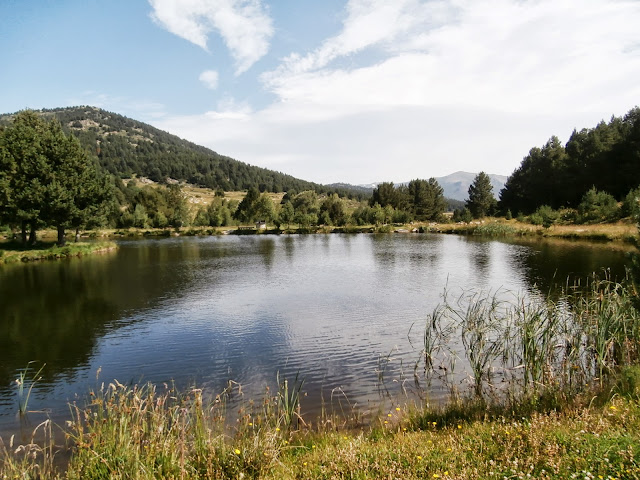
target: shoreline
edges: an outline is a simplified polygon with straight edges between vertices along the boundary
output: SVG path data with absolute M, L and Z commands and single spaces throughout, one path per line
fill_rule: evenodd
M 21 244 L 10 241 L 4 244 L 0 244 L 0 265 L 5 265 L 21 263 L 30 263 L 35 261 L 54 260 L 98 254 L 104 254 L 116 250 L 118 247 L 114 241 L 92 243 L 84 242 L 70 243 L 61 247 L 40 242 L 35 248 L 28 248 L 24 249 Z M 7 244 L 10 248 L 1 248 Z
M 118 248 L 114 240 L 126 238 L 153 238 L 189 236 L 244 235 L 294 235 L 339 233 L 348 234 L 371 233 L 420 234 L 425 233 L 473 236 L 492 238 L 518 238 L 580 240 L 621 245 L 632 249 L 635 245 L 638 234 L 638 226 L 628 223 L 620 222 L 613 224 L 575 225 L 554 225 L 548 228 L 519 222 L 515 220 L 491 219 L 466 223 L 427 223 L 348 226 L 339 227 L 329 226 L 281 228 L 258 230 L 253 227 L 240 226 L 224 227 L 185 227 L 179 230 L 163 229 L 141 229 L 137 228 L 121 229 L 103 229 L 86 231 L 81 236 L 82 242 L 70 242 L 62 248 L 55 245 L 56 232 L 52 230 L 41 230 L 38 245 L 44 248 L 23 248 L 15 239 L 5 238 L 5 242 L 0 242 L 0 265 L 46 260 L 51 260 L 109 252 Z M 10 248 L 2 248 L 8 244 Z

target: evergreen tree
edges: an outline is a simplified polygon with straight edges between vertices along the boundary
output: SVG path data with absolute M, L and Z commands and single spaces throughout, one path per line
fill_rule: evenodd
M 383 207 L 390 205 L 397 209 L 398 203 L 399 198 L 398 193 L 394 186 L 393 182 L 383 182 L 376 187 L 373 191 L 373 195 L 369 202 L 369 205 L 372 206 L 377 203 Z
M 59 246 L 65 243 L 64 233 L 66 228 L 83 226 L 111 197 L 108 179 L 102 177 L 75 137 L 65 135 L 58 120 L 48 122 L 30 110 L 17 113 L 12 125 L 4 129 L 0 141 L 0 199 L 4 220 L 13 225 L 21 225 L 23 242 L 26 240 L 26 226 L 30 226 L 30 243 L 35 242 L 36 229 L 41 225 L 49 225 L 57 228 Z
M 238 206 L 238 207 L 234 214 L 234 218 L 242 222 L 249 223 L 254 220 L 254 205 L 260 196 L 258 189 L 254 187 L 250 187 L 247 192 L 245 196 Z
M 34 244 L 36 230 L 41 223 L 40 213 L 44 200 L 44 193 L 48 180 L 48 161 L 44 155 L 42 143 L 46 133 L 47 125 L 37 114 L 31 111 L 24 111 L 17 114 L 12 124 L 2 130 L 0 137 L 0 216 L 3 223 L 21 228 L 22 242 L 27 243 L 27 227 L 31 232 L 29 242 Z
M 434 178 L 430 178 L 429 180 L 417 179 L 410 181 L 408 187 L 408 196 L 412 211 L 417 220 L 437 220 L 445 211 L 447 206 L 444 197 L 442 188 Z
M 480 172 L 475 178 L 468 191 L 469 197 L 466 202 L 466 206 L 472 214 L 474 218 L 481 218 L 492 213 L 496 206 L 496 201 L 493 195 L 493 188 L 491 184 L 490 178 L 485 172 Z

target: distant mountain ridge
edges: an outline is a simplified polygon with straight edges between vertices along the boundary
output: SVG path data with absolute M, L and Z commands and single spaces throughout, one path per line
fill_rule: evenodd
M 459 171 L 442 177 L 435 177 L 439 184 L 443 189 L 444 197 L 452 200 L 465 201 L 468 197 L 468 190 L 478 173 Z M 500 191 L 504 186 L 508 177 L 503 175 L 492 174 L 488 174 L 492 183 L 494 197 L 498 198 Z M 354 187 L 365 189 L 372 190 L 381 182 L 369 184 L 361 184 Z M 403 182 L 395 185 L 406 185 L 410 182 Z M 348 184 L 340 184 L 345 186 Z

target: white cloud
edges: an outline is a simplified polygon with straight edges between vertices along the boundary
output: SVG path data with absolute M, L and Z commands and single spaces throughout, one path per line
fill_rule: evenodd
M 219 76 L 217 71 L 211 70 L 207 70 L 200 73 L 199 79 L 205 86 L 207 88 L 212 90 L 216 90 L 218 86 Z
M 207 43 L 209 34 L 214 31 L 221 35 L 236 62 L 236 74 L 243 73 L 268 52 L 270 40 L 273 34 L 272 21 L 261 0 L 148 0 L 153 9 L 151 16 L 156 23 L 170 32 L 208 50 Z
M 637 104 L 640 93 L 640 61 L 637 28 L 640 23 L 640 3 L 634 1 L 582 0 L 489 0 L 482 2 L 471 0 L 352 0 L 347 3 L 342 31 L 313 50 L 290 55 L 274 70 L 261 76 L 265 88 L 277 96 L 277 101 L 260 111 L 231 107 L 199 116 L 168 119 L 161 126 L 246 162 L 277 169 L 311 180 L 364 182 L 444 175 L 459 170 L 510 174 L 531 147 L 542 144 L 554 133 L 566 141 L 572 129 L 592 126 L 613 114 L 621 115 Z
M 547 0 L 523 2 L 513 0 L 420 2 L 416 0 L 397 0 L 393 3 L 373 0 L 354 0 L 350 2 L 342 33 L 327 40 L 315 51 L 304 56 L 290 55 L 278 69 L 262 76 L 265 86 L 284 100 L 374 106 L 413 105 L 469 105 L 523 112 L 529 111 L 588 110 L 596 106 L 620 109 L 628 101 L 640 68 L 640 56 L 633 54 L 632 46 L 637 43 L 637 26 L 640 22 L 640 4 L 633 2 L 594 1 L 587 4 L 573 0 Z M 346 68 L 332 67 L 332 63 L 339 59 L 368 52 L 382 58 L 376 63 Z M 626 84 L 626 89 L 609 88 L 614 83 Z

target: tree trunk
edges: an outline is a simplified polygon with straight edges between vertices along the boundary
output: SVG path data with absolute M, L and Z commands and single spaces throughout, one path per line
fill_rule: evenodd
M 36 222 L 35 220 L 30 223 L 30 230 L 28 243 L 31 245 L 35 245 L 37 239 L 36 234 Z
M 23 220 L 21 223 L 21 235 L 22 243 L 26 245 L 27 241 L 27 225 L 26 221 Z
M 75 243 L 79 242 L 80 237 L 79 228 L 80 227 L 76 228 L 75 237 L 74 243 L 75 241 Z
M 60 246 L 64 246 L 66 242 L 65 237 L 65 228 L 62 226 L 58 226 L 57 229 L 57 238 L 58 236 L 57 245 Z

